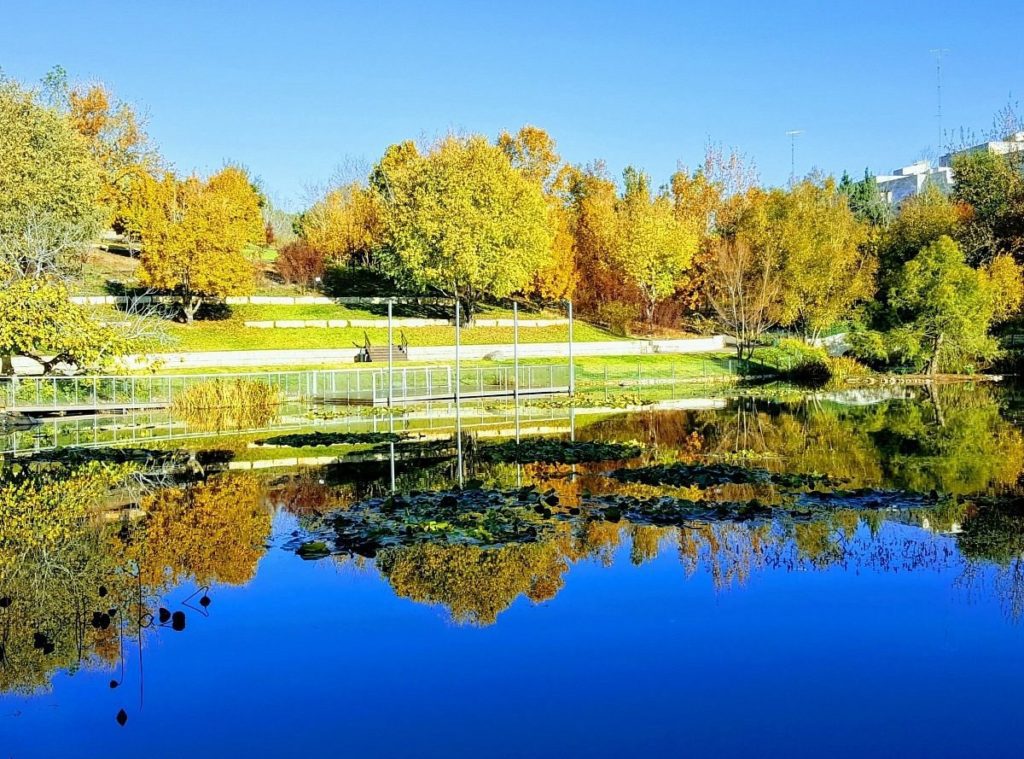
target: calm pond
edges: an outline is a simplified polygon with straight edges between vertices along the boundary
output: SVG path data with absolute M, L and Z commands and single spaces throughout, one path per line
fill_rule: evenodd
M 254 431 L 192 422 L 191 437 L 167 419 L 61 420 L 7 436 L 30 456 L 6 457 L 0 521 L 0 757 L 193 756 L 1020 756 L 1017 697 L 1024 674 L 1023 396 L 1011 386 L 960 386 L 814 393 L 769 387 L 732 398 L 663 399 L 646 406 L 538 401 L 516 409 L 499 404 L 331 414 L 285 408 Z M 111 428 L 134 446 L 67 449 L 68 441 L 102 443 Z

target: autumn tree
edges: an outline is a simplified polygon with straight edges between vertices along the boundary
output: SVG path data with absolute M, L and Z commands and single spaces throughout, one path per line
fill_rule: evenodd
M 652 195 L 649 177 L 628 167 L 624 174 L 625 191 L 616 209 L 617 224 L 615 241 L 613 245 L 613 259 L 624 275 L 635 285 L 642 296 L 647 324 L 653 325 L 654 309 L 658 302 L 672 294 L 678 281 L 689 265 L 699 240 L 697 231 L 686 227 L 675 215 L 671 200 L 664 194 Z
M 97 201 L 106 209 L 108 223 L 119 229 L 124 229 L 123 218 L 131 193 L 146 176 L 156 169 L 159 160 L 156 152 L 149 142 L 142 123 L 130 105 L 115 100 L 104 84 L 73 86 L 68 92 L 66 108 L 68 120 L 77 133 L 83 136 L 100 173 L 101 184 Z
M 867 227 L 855 217 L 843 195 L 829 178 L 823 182 L 802 181 L 786 192 L 773 192 L 769 202 L 779 207 L 777 213 L 761 217 L 769 223 L 763 235 L 777 234 L 782 261 L 781 324 L 798 324 L 809 338 L 817 338 L 821 332 L 847 316 L 856 303 L 869 299 L 874 293 L 876 260 L 867 248 Z
M 541 298 L 549 300 L 569 298 L 573 296 L 579 275 L 576 263 L 572 214 L 568 206 L 570 169 L 563 164 L 556 150 L 555 141 L 542 129 L 527 124 L 514 135 L 504 132 L 499 136 L 497 143 L 517 171 L 541 188 L 547 202 L 552 241 L 550 260 L 537 273 L 533 289 Z
M 61 283 L 44 279 L 22 278 L 9 283 L 0 290 L 0 374 L 9 375 L 14 374 L 13 357 L 24 357 L 36 362 L 46 374 L 60 366 L 85 369 L 102 367 L 115 357 L 128 351 L 129 343 L 122 333 L 96 320 L 87 308 L 72 303 L 67 288 Z
M 383 230 L 379 197 L 356 182 L 329 190 L 299 218 L 298 227 L 301 236 L 308 246 L 319 253 L 327 262 L 344 263 L 354 260 L 365 265 L 371 262 L 374 252 L 380 247 Z
M 770 327 L 777 323 L 778 301 L 782 286 L 779 262 L 770 248 L 757 247 L 743 236 L 732 235 L 720 238 L 716 243 L 708 272 L 710 291 L 709 297 L 719 325 L 734 341 L 738 358 L 751 358 L 757 341 Z
M 82 248 L 97 231 L 102 214 L 97 203 L 100 187 L 99 172 L 90 154 L 87 142 L 57 111 L 42 104 L 35 93 L 24 90 L 14 83 L 0 78 L 0 239 L 6 252 L 22 249 L 27 245 L 54 248 Z
M 250 246 L 260 244 L 264 238 L 260 196 L 243 169 L 228 166 L 204 182 L 194 176 L 181 182 L 168 173 L 159 180 L 149 177 L 132 213 L 133 224 L 137 224 L 144 244 L 140 264 L 140 283 L 151 287 L 177 292 L 182 297 L 182 311 L 187 323 L 192 323 L 197 310 L 206 299 L 244 292 L 253 286 L 255 270 L 248 253 Z
M 423 288 L 432 288 L 461 301 L 469 321 L 483 295 L 502 297 L 526 290 L 551 257 L 552 236 L 547 205 L 542 189 L 514 168 L 502 149 L 477 136 L 466 138 L 448 137 L 423 154 L 410 144 L 391 146 L 373 172 L 373 187 L 382 200 L 386 232 L 381 264 L 387 273 Z
M 638 316 L 638 295 L 632 285 L 621 277 L 615 264 L 613 252 L 617 230 L 616 210 L 617 196 L 615 184 L 608 176 L 603 165 L 599 163 L 584 167 L 572 167 L 567 176 L 568 207 L 571 219 L 575 262 L 579 273 L 576 296 L 581 311 L 592 314 L 600 320 L 624 330 L 627 324 Z

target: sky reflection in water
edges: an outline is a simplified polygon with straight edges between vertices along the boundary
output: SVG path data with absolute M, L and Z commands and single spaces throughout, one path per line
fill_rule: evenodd
M 1011 393 L 950 388 L 943 396 L 854 408 L 804 400 L 791 405 L 744 399 L 721 411 L 636 413 L 579 422 L 578 439 L 638 441 L 645 452 L 630 465 L 712 461 L 777 472 L 825 472 L 858 487 L 937 491 L 938 504 L 884 512 L 832 507 L 810 513 L 772 484 L 742 482 L 700 489 L 616 482 L 605 475 L 623 464 L 483 463 L 479 442 L 467 445 L 467 477 L 507 493 L 530 481 L 560 496 L 555 511 L 584 506 L 583 513 L 545 521 L 537 539 L 502 545 L 449 545 L 425 537 L 352 555 L 304 561 L 294 554 L 298 544 L 332 536 L 334 511 L 387 492 L 386 464 L 371 483 L 365 464 L 308 471 L 218 474 L 199 485 L 166 487 L 140 496 L 144 517 L 74 532 L 29 573 L 7 565 L 0 595 L 13 600 L 0 614 L 5 654 L 0 676 L 0 756 L 96 756 L 115 751 L 156 756 L 357 754 L 384 756 L 705 754 L 866 755 L 1016 755 L 1014 687 L 1024 673 L 1021 556 L 1024 518 L 1014 501 L 1024 452 Z M 642 502 L 653 497 L 775 504 L 776 519 L 709 516 L 665 526 L 606 520 L 587 513 L 588 493 Z M 398 466 L 399 489 L 449 487 L 453 462 L 441 455 L 429 466 Z M 159 608 L 185 613 L 185 630 L 161 626 Z M 6 551 L 27 550 L 25 532 L 0 544 Z M 107 628 L 93 613 L 116 610 Z M 54 650 L 35 647 L 40 630 Z M 74 568 L 69 580 L 55 565 Z

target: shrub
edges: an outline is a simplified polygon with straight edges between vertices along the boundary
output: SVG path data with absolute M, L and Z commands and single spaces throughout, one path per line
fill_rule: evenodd
M 772 346 L 759 349 L 756 356 L 761 362 L 776 369 L 781 373 L 793 379 L 816 383 L 837 382 L 853 376 L 862 376 L 870 373 L 870 369 L 859 362 L 855 358 L 847 356 L 835 357 L 829 356 L 823 347 L 813 346 L 796 339 L 782 339 Z
M 376 270 L 368 267 L 339 264 L 333 264 L 328 266 L 323 276 L 322 290 L 331 297 L 354 296 L 363 296 L 380 297 L 398 295 L 407 292 L 395 280 Z
M 830 376 L 830 381 L 835 382 L 841 382 L 849 378 L 866 376 L 872 373 L 870 368 L 861 363 L 854 358 L 849 356 L 830 356 L 826 358 L 826 367 Z
M 634 304 L 622 302 L 607 302 L 599 305 L 595 315 L 597 322 L 606 326 L 614 334 L 621 336 L 628 336 L 630 325 L 639 317 L 639 308 Z
M 276 262 L 277 271 L 286 282 L 299 285 L 310 289 L 315 285 L 318 278 L 322 279 L 325 275 L 326 265 L 324 254 L 310 246 L 304 240 L 297 240 L 286 245 L 282 248 Z
M 171 409 L 173 414 L 198 430 L 211 430 L 240 429 L 264 426 L 276 416 L 280 400 L 278 388 L 259 381 L 242 378 L 203 380 L 188 387 L 173 399 Z

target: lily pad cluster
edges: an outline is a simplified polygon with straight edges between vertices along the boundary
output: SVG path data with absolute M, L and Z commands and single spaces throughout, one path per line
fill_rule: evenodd
M 325 517 L 325 530 L 297 547 L 297 553 L 305 558 L 317 558 L 333 551 L 372 557 L 385 547 L 434 543 L 462 544 L 486 547 L 536 541 L 553 529 L 557 521 L 579 515 L 579 509 L 563 507 L 554 491 L 541 492 L 532 486 L 516 490 L 499 490 L 477 489 L 424 492 L 414 491 L 407 494 L 366 500 Z
M 659 486 L 710 488 L 731 484 L 773 485 L 787 489 L 797 489 L 838 486 L 842 482 L 824 474 L 779 473 L 760 468 L 744 467 L 721 463 L 705 464 L 674 463 L 647 467 L 618 469 L 609 475 L 620 481 Z
M 839 510 L 872 511 L 907 511 L 935 506 L 941 497 L 936 494 L 916 494 L 894 491 L 859 489 L 849 491 L 813 492 L 790 494 L 779 504 L 766 504 L 756 499 L 734 502 L 697 501 L 683 498 L 663 497 L 641 498 L 625 495 L 604 495 L 593 498 L 584 505 L 588 516 L 615 522 L 625 520 L 633 524 L 664 526 L 677 526 L 685 523 L 726 521 L 737 522 L 783 518 L 794 521 L 811 521 L 821 518 L 824 513 Z
M 622 443 L 589 441 L 585 442 L 543 438 L 534 438 L 517 442 L 513 440 L 482 447 L 479 451 L 480 459 L 487 462 L 520 463 L 538 462 L 547 463 L 562 463 L 566 464 L 630 459 L 640 454 L 642 448 L 636 443 Z
M 375 445 L 397 442 L 409 437 L 403 433 L 377 432 L 354 433 L 348 432 L 325 432 L 318 431 L 309 433 L 300 433 L 281 435 L 258 441 L 257 445 L 301 448 L 308 447 L 367 444 Z

